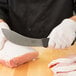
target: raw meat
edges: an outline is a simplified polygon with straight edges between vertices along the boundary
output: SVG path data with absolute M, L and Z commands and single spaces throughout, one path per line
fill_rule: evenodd
M 70 56 L 72 57 L 64 58 L 60 58 L 52 61 L 48 66 L 50 69 L 51 67 L 52 72 L 53 70 L 54 76 L 70 76 L 71 76 L 75 74 L 76 76 L 76 56 Z M 70 75 L 70 74 L 71 74 L 72 75 Z
M 38 57 L 38 52 L 35 50 L 29 47 L 18 45 L 15 44 L 9 41 L 6 41 L 6 42 L 3 49 L 1 50 L 0 51 L 0 63 L 9 67 L 14 67 L 19 66 L 19 65 L 29 61 Z

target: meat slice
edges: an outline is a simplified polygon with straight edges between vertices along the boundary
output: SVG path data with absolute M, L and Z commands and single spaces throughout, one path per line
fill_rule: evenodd
M 54 76 L 69 76 L 70 74 L 75 75 L 73 74 L 74 72 L 76 76 L 76 56 L 70 56 L 72 57 L 62 58 L 61 58 L 54 60 L 50 63 L 49 63 L 48 67 L 51 68 L 52 72 L 53 70 Z
M 63 63 L 64 64 L 68 64 L 73 62 L 73 61 L 67 58 L 61 58 L 54 60 L 48 64 L 48 67 L 51 68 L 58 64 Z
M 9 67 L 14 67 L 19 66 L 19 65 L 32 60 L 33 59 L 37 58 L 38 56 L 38 52 L 35 50 L 29 47 L 18 45 L 15 44 L 9 41 L 6 41 L 6 42 L 3 49 L 1 50 L 0 51 L 0 63 Z

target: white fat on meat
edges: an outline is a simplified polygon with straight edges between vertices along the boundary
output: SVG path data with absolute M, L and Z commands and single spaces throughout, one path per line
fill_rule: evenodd
M 70 72 L 76 70 L 76 64 L 67 65 L 67 63 L 66 66 L 62 65 L 63 66 L 58 65 L 53 67 L 52 70 L 55 72 Z
M 50 63 L 49 63 L 48 67 L 52 69 L 51 70 L 55 73 L 54 74 L 58 73 L 62 74 L 61 73 L 65 74 L 63 73 L 67 73 L 75 71 L 76 74 L 76 56 L 72 56 L 74 57 L 69 58 L 71 57 L 65 58 L 61 58 L 54 60 Z
M 0 51 L 0 59 L 2 59 L 8 61 L 16 57 L 29 53 L 35 52 L 37 51 L 29 47 L 18 45 L 15 44 L 9 41 L 6 41 L 6 42 L 3 49 L 1 50 Z
M 56 64 L 62 63 L 66 64 L 64 63 L 68 64 L 73 62 L 71 59 L 67 58 L 60 58 L 55 60 L 54 60 L 48 64 L 48 66 L 49 68 Z
M 70 72 L 66 75 L 69 76 L 76 76 L 76 71 L 71 71 L 73 72 Z

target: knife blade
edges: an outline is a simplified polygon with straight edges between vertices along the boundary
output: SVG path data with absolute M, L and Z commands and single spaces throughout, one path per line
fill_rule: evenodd
M 10 41 L 16 44 L 23 46 L 31 46 L 44 47 L 48 47 L 48 44 L 49 38 L 45 38 L 39 39 L 27 37 L 20 34 L 12 30 L 4 29 L 2 29 L 2 31 L 5 37 Z

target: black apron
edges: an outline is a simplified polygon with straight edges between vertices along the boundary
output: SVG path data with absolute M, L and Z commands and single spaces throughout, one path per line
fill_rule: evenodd
M 34 38 L 43 38 L 47 37 L 50 32 L 51 32 L 53 28 L 57 26 L 59 24 L 60 24 L 63 19 L 68 18 L 72 16 L 73 16 L 73 11 L 76 10 L 75 6 L 76 4 L 74 0 L 0 0 L 0 18 L 2 18 L 7 22 L 11 29 L 25 36 L 31 37 Z

